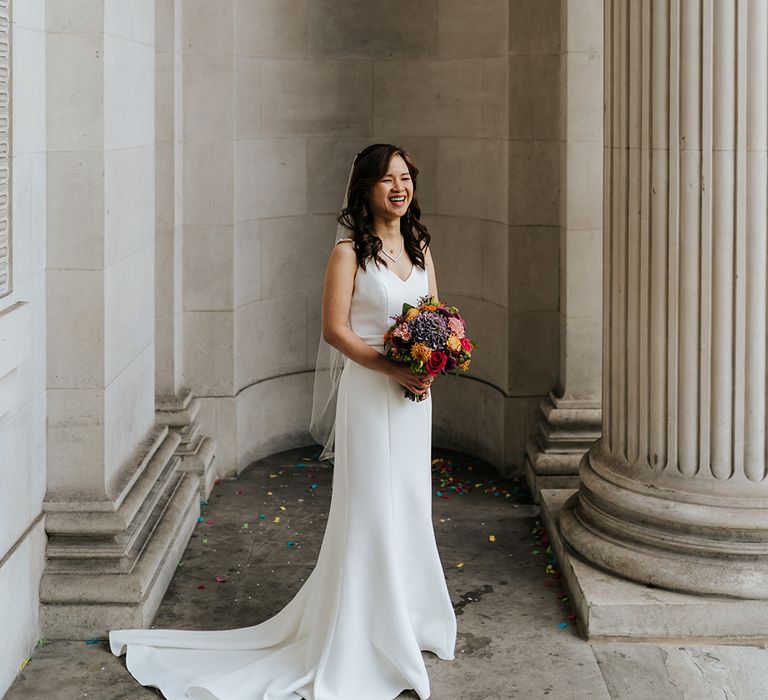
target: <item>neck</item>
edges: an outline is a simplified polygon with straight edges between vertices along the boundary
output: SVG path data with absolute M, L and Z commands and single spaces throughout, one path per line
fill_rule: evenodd
M 383 244 L 391 246 L 398 245 L 401 238 L 400 221 L 399 217 L 386 221 L 379 219 L 374 219 L 374 233 L 381 239 Z

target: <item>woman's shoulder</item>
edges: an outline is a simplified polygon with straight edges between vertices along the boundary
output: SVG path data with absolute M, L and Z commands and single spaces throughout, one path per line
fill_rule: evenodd
M 353 239 L 343 238 L 337 240 L 331 252 L 329 263 L 334 268 L 339 267 L 351 270 L 357 266 L 357 254 L 354 245 L 349 245 L 345 243 Z

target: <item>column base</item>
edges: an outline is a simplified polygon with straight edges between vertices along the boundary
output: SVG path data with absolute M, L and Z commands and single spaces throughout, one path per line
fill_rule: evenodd
M 738 599 L 716 596 L 693 595 L 665 590 L 627 580 L 607 572 L 583 560 L 565 543 L 558 527 L 558 521 L 562 522 L 565 503 L 576 494 L 576 490 L 541 490 L 541 517 L 560 568 L 579 627 L 590 641 L 608 640 L 615 641 L 662 642 L 683 638 L 688 642 L 758 645 L 768 643 L 768 608 L 764 601 Z
M 530 491 L 535 501 L 539 502 L 541 489 L 577 488 L 579 484 L 579 465 L 581 458 L 595 440 L 599 439 L 601 431 L 601 412 L 599 403 L 584 401 L 567 401 L 556 397 L 550 393 L 550 398 L 540 404 L 541 413 L 537 434 L 528 439 L 525 466 L 525 477 Z
M 167 399 L 158 399 L 156 407 L 156 423 L 167 426 L 178 433 L 181 439 L 176 455 L 180 458 L 179 468 L 183 471 L 200 476 L 200 496 L 205 501 L 210 494 L 216 475 L 214 464 L 217 443 L 211 438 L 201 434 L 198 418 L 201 407 L 200 401 L 193 394 L 192 390 L 185 390 L 180 396 Z
M 136 475 L 110 509 L 107 502 L 88 504 L 46 502 L 47 560 L 40 586 L 40 618 L 42 635 L 49 639 L 78 639 L 105 638 L 110 629 L 146 627 L 152 620 L 196 524 L 199 513 L 199 477 L 179 470 L 180 459 L 174 454 L 181 438 L 164 426 L 156 430 L 150 441 L 150 448 L 132 473 Z
M 607 452 L 599 440 L 581 460 L 579 493 L 564 506 L 559 523 L 561 534 L 570 547 L 584 558 L 601 568 L 642 584 L 699 595 L 724 596 L 760 600 L 768 599 L 765 583 L 768 578 L 768 497 L 746 495 L 756 487 L 735 480 L 717 486 L 728 494 L 712 495 L 710 481 L 681 478 L 677 471 L 655 472 L 643 464 L 631 465 Z

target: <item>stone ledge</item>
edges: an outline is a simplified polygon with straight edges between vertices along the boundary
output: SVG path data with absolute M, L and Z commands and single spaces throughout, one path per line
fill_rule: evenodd
M 95 576 L 87 572 L 78 578 L 75 574 L 44 574 L 41 583 L 41 626 L 44 636 L 49 639 L 74 639 L 105 638 L 110 629 L 141 628 L 148 626 L 153 618 L 197 523 L 199 510 L 198 476 L 184 473 L 175 492 L 131 574 Z M 94 600 L 94 585 L 102 586 L 102 594 Z
M 670 641 L 679 640 L 754 645 L 768 643 L 768 607 L 764 601 L 689 595 L 638 584 L 603 571 L 583 561 L 567 548 L 559 534 L 557 526 L 560 510 L 576 489 L 541 489 L 542 520 L 561 570 L 581 630 L 590 641 Z

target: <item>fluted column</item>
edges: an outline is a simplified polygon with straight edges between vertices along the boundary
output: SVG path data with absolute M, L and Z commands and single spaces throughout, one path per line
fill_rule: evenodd
M 766 303 L 768 175 L 765 150 L 768 133 L 768 3 L 764 0 L 643 0 L 609 0 L 606 4 L 605 138 L 603 435 L 581 462 L 582 486 L 560 514 L 560 530 L 569 545 L 593 563 L 631 579 L 676 590 L 750 598 L 768 598 L 768 485 L 766 457 Z

